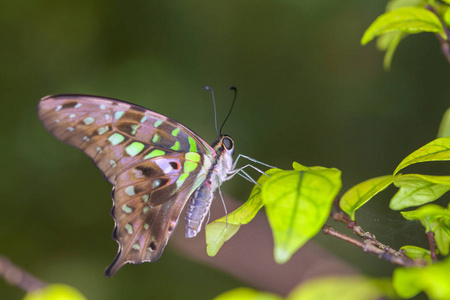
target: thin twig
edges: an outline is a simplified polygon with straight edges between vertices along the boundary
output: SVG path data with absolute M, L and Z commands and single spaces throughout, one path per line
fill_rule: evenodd
M 426 233 L 428 234 L 427 235 L 429 244 L 430 252 L 431 252 L 430 255 L 433 262 L 436 262 L 437 260 L 436 250 L 435 243 L 434 231 L 430 231 Z
M 10 284 L 18 287 L 22 289 L 27 292 L 30 292 L 45 287 L 47 284 L 41 281 L 30 274 L 24 270 L 13 264 L 10 260 L 5 257 L 0 255 L 0 277 L 2 277 Z
M 411 261 L 405 265 L 424 265 L 424 261 L 414 261 L 405 254 L 404 251 L 398 251 L 394 249 L 389 246 L 379 242 L 373 234 L 369 232 L 365 232 L 360 226 L 357 226 L 355 221 L 352 221 L 346 213 L 342 211 L 338 212 L 331 212 L 331 217 L 336 221 L 342 222 L 342 223 L 346 224 L 348 228 L 352 229 L 354 233 L 360 237 L 364 242 L 357 241 L 365 245 L 369 244 L 373 246 L 387 254 L 392 256 L 401 258 L 405 261 Z M 380 253 L 377 250 L 376 254 Z
M 369 242 L 365 241 L 363 242 L 350 237 L 339 232 L 334 229 L 330 226 L 324 225 L 321 231 L 325 234 L 333 236 L 350 243 L 363 249 L 363 251 L 367 253 L 371 253 L 377 255 L 381 259 L 383 259 L 395 264 L 407 267 L 422 265 L 422 262 L 418 261 L 415 261 L 404 255 L 399 255 L 401 252 L 392 253 L 389 251 L 381 249 L 373 244 Z

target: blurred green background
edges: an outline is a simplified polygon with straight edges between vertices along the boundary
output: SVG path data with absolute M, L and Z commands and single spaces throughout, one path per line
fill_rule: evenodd
M 364 31 L 376 17 L 384 11 L 385 1 L 265 0 L 253 1 L 179 1 L 22 0 L 1 2 L 0 7 L 1 168 L 1 186 L 0 253 L 44 281 L 68 283 L 91 299 L 209 299 L 222 292 L 246 284 L 206 266 L 195 263 L 174 253 L 169 246 L 161 260 L 156 263 L 122 269 L 114 279 L 103 278 L 102 272 L 116 254 L 117 244 L 110 239 L 112 228 L 110 186 L 88 158 L 79 151 L 56 140 L 43 127 L 35 114 L 39 99 L 47 94 L 68 93 L 84 93 L 118 98 L 150 108 L 184 123 L 208 141 L 216 139 L 210 94 L 200 89 L 207 84 L 215 89 L 220 122 L 227 112 L 233 95 L 227 89 L 230 85 L 238 86 L 238 100 L 224 131 L 234 137 L 237 151 L 282 168 L 289 168 L 294 160 L 306 165 L 319 165 L 339 168 L 343 173 L 343 191 L 364 179 L 391 173 L 404 156 L 435 138 L 441 117 L 450 104 L 449 66 L 441 54 L 438 42 L 432 34 L 413 35 L 400 44 L 390 73 L 382 71 L 382 54 L 375 49 L 374 42 L 363 48 L 359 42 Z M 424 241 L 421 226 L 402 221 L 398 213 L 385 210 L 394 189 L 390 190 L 357 213 L 357 220 L 381 240 L 397 249 L 406 242 L 417 245 Z M 392 266 L 330 237 L 318 237 L 318 241 L 368 275 L 378 276 L 391 274 Z M 245 200 L 251 189 L 250 183 L 238 178 L 225 184 L 222 190 L 238 199 Z M 0 280 L 0 299 L 20 299 L 24 292 Z M 444 164 L 434 164 L 428 173 L 444 173 Z

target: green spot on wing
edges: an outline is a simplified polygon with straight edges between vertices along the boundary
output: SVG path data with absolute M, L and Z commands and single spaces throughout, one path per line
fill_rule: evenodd
M 142 195 L 141 198 L 144 203 L 147 203 L 149 199 L 149 194 L 144 194 L 146 195 Z
M 110 164 L 113 168 L 118 166 L 117 165 L 117 164 L 115 160 L 110 160 Z M 99 151 L 100 153 L 102 152 L 100 151 Z
M 130 213 L 132 212 L 132 208 L 128 206 L 125 204 L 122 206 L 122 210 L 126 213 Z
M 124 111 L 119 111 L 115 112 L 115 119 L 120 119 L 124 113 Z
M 144 148 L 144 144 L 143 144 L 139 142 L 133 142 L 133 143 L 128 146 L 127 146 L 125 150 L 126 150 L 127 154 L 133 157 L 140 153 Z
M 83 122 L 87 125 L 93 124 L 92 123 L 96 120 L 92 117 L 88 117 L 84 119 Z
M 135 135 L 137 130 L 140 126 L 139 124 L 133 124 L 132 126 L 131 124 L 132 132 L 131 130 L 131 135 Z
M 145 156 L 144 159 L 148 159 L 156 157 L 165 155 L 165 152 L 162 150 L 156 149 L 152 151 Z
M 124 139 L 124 136 L 118 133 L 114 133 L 107 139 L 110 141 L 112 145 L 116 145 L 121 143 Z
M 125 224 L 125 228 L 128 234 L 131 234 L 129 235 L 133 234 L 133 229 L 131 224 L 127 224 L 126 226 Z
M 175 143 L 170 149 L 177 151 L 180 150 L 180 145 L 179 141 L 176 141 Z
M 180 188 L 181 186 L 189 175 L 189 173 L 182 173 L 184 174 L 180 175 L 176 182 L 177 186 L 177 188 Z
M 103 126 L 105 127 L 101 127 L 97 130 L 99 135 L 101 135 L 108 131 L 109 129 L 109 127 L 107 126 Z
M 153 137 L 152 142 L 154 143 L 158 143 L 161 139 L 161 137 L 157 134 L 156 133 Z
M 154 124 L 155 129 L 156 128 L 162 124 L 162 121 L 161 120 L 157 120 Z
M 135 193 L 134 186 L 129 186 L 125 189 L 125 193 L 130 196 L 133 196 Z
M 195 162 L 200 162 L 200 155 L 198 153 L 194 152 L 189 152 L 185 154 L 186 161 L 187 160 Z
M 181 129 L 177 128 L 173 130 L 171 134 L 173 135 L 171 136 L 177 137 L 177 136 L 180 131 L 180 130 Z
M 136 250 L 140 250 L 140 245 L 137 243 L 136 243 L 132 245 L 132 249 Z
M 189 151 L 192 152 L 198 152 L 197 147 L 195 140 L 191 137 L 189 135 L 188 141 L 189 139 L 190 149 Z
M 190 161 L 189 162 L 188 160 L 184 162 L 184 172 L 187 173 L 191 172 L 195 170 L 198 164 L 194 162 Z

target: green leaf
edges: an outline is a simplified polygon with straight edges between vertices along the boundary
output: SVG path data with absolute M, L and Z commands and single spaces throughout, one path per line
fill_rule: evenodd
M 231 223 L 219 222 L 215 221 L 207 225 L 206 234 L 207 252 L 208 256 L 212 257 L 216 255 L 225 242 L 232 238 L 236 234 L 240 227 L 240 225 L 230 224 Z
M 440 125 L 438 133 L 438 138 L 445 137 L 450 137 L 450 108 L 445 112 Z M 450 7 L 447 11 L 449 14 L 449 19 L 450 17 Z
M 275 247 L 274 252 L 275 260 L 279 263 L 284 263 L 305 243 L 320 231 L 328 216 L 334 199 L 341 187 L 340 171 L 333 168 L 329 169 L 320 167 L 314 169 L 303 171 L 282 171 L 273 175 L 262 188 L 262 195 L 266 208 L 267 215 L 274 237 Z
M 401 32 L 389 32 L 379 37 L 376 41 L 376 46 L 378 50 L 383 51 L 387 50 L 393 41 L 394 40 L 398 37 L 396 36 L 401 36 L 402 34 L 407 35 Z
M 316 170 L 327 170 L 328 168 L 320 166 L 314 166 L 310 167 L 304 166 L 296 162 L 293 162 L 293 168 L 295 171 L 299 171 Z
M 311 168 L 302 165 L 296 162 L 293 162 L 293 169 L 296 171 L 305 171 L 310 169 Z
M 207 225 L 205 231 L 207 247 L 207 254 L 210 256 L 215 256 L 226 241 L 227 241 L 236 234 L 239 229 L 241 224 L 246 224 L 254 218 L 263 205 L 263 202 L 261 196 L 261 188 L 270 177 L 268 177 L 282 170 L 278 169 L 271 169 L 266 172 L 267 175 L 262 175 L 257 182 L 261 185 L 255 185 L 248 200 L 236 210 L 229 214 Z
M 394 271 L 393 278 L 393 284 L 399 296 L 403 298 L 410 298 L 423 291 L 432 299 L 450 299 L 450 286 L 449 282 L 450 274 L 450 260 L 448 257 L 447 259 L 438 263 L 429 265 L 424 268 L 420 268 L 416 267 L 412 268 L 398 268 Z
M 422 205 L 439 199 L 443 194 L 450 190 L 450 176 L 435 176 L 416 174 L 408 174 L 406 175 L 397 176 L 394 182 L 395 185 L 400 188 L 391 200 L 389 207 L 394 210 L 400 210 L 409 207 Z
M 419 209 L 405 212 L 401 212 L 404 218 L 408 220 L 419 220 L 426 229 L 426 232 L 433 231 L 435 230 L 441 220 L 450 220 L 450 212 L 446 209 L 438 205 L 433 204 L 429 204 L 421 207 Z
M 377 48 L 382 51 L 386 50 L 386 51 L 383 64 L 385 71 L 389 71 L 390 69 L 392 59 L 396 49 L 401 40 L 408 36 L 408 34 L 400 31 L 396 31 L 392 32 L 389 32 L 383 35 L 382 35 L 377 39 L 376 44 Z
M 439 224 L 435 230 L 435 239 L 436 245 L 439 250 L 441 254 L 445 256 L 449 254 L 450 242 L 450 228 L 449 224 L 443 220 L 443 221 L 439 222 Z
M 390 11 L 398 9 L 404 7 L 412 7 L 410 6 L 422 7 L 426 5 L 426 1 L 422 0 L 391 0 L 386 6 L 386 11 Z
M 355 299 L 374 300 L 382 298 L 388 294 L 380 287 L 379 283 L 360 276 L 348 277 L 333 277 L 314 279 L 306 282 L 293 290 L 289 295 L 286 300 L 322 300 L 326 299 L 341 300 Z
M 450 7 L 448 8 L 447 8 L 443 16 L 443 19 L 446 25 L 449 26 L 450 26 Z M 448 1 L 448 4 L 450 4 L 450 1 Z
M 343 211 L 350 215 L 351 219 L 355 221 L 355 211 L 377 194 L 385 189 L 394 181 L 395 177 L 390 175 L 373 178 L 360 183 L 354 186 L 347 191 L 342 197 L 340 201 L 340 206 Z
M 445 137 L 436 139 L 420 148 L 409 155 L 398 165 L 394 172 L 394 175 L 404 168 L 410 165 L 417 163 L 433 161 L 446 161 L 450 160 L 450 137 Z
M 408 35 L 402 32 L 395 32 L 396 34 L 389 45 L 385 54 L 383 62 L 383 66 L 385 71 L 389 71 L 390 69 L 392 60 L 396 49 L 398 45 L 403 38 L 407 36 Z
M 30 292 L 26 294 L 23 300 L 87 300 L 79 291 L 72 287 L 64 284 L 51 284 L 41 289 Z
M 402 246 L 400 249 L 405 251 L 405 254 L 412 259 L 415 260 L 419 259 L 420 260 L 424 260 L 430 263 L 431 263 L 431 251 L 420 247 L 408 245 L 405 246 Z
M 237 299 L 242 300 L 282 300 L 282 298 L 281 297 L 270 293 L 257 291 L 249 288 L 238 288 L 230 291 L 228 291 L 214 298 L 214 300 L 233 300 Z
M 448 39 L 437 16 L 425 8 L 415 7 L 404 7 L 391 11 L 387 12 L 378 17 L 369 27 L 365 32 L 361 41 L 362 46 L 366 44 L 376 37 L 389 32 L 396 31 L 400 31 L 412 34 L 422 32 L 433 32 L 440 33 L 443 38 Z

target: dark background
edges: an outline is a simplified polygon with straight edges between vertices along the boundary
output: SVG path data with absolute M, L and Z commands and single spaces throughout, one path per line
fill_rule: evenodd
M 435 138 L 442 115 L 449 106 L 450 83 L 449 66 L 441 54 L 438 42 L 433 34 L 421 34 L 409 37 L 399 45 L 390 73 L 382 71 L 382 55 L 372 43 L 362 48 L 359 42 L 365 29 L 384 11 L 385 1 L 239 1 L 171 1 L 25 0 L 21 1 L 3 1 L 0 5 L 0 22 L 1 168 L 0 253 L 44 281 L 66 283 L 75 287 L 90 299 L 209 299 L 222 292 L 246 284 L 205 265 L 198 264 L 174 252 L 170 245 L 158 263 L 124 267 L 113 279 L 104 278 L 102 272 L 116 254 L 117 244 L 110 239 L 112 228 L 110 186 L 88 159 L 81 152 L 54 139 L 43 127 L 37 117 L 36 110 L 39 99 L 47 94 L 68 93 L 86 93 L 123 99 L 152 109 L 184 123 L 208 141 L 215 139 L 211 98 L 201 87 L 209 85 L 215 89 L 220 122 L 226 116 L 232 97 L 229 86 L 237 86 L 239 91 L 236 106 L 224 130 L 234 138 L 236 151 L 282 168 L 290 168 L 292 162 L 338 168 L 343 172 L 343 191 L 368 178 L 391 173 L 406 155 Z M 406 243 L 420 245 L 424 241 L 422 227 L 402 220 L 398 213 L 385 209 L 395 189 L 390 188 L 357 213 L 357 220 L 383 242 L 397 248 Z M 328 236 L 315 239 L 369 276 L 388 276 L 394 267 Z M 239 178 L 224 184 L 223 191 L 244 202 L 250 191 L 250 184 Z M 20 299 L 24 292 L 0 280 L 0 299 Z M 433 164 L 431 169 L 421 169 L 424 173 L 437 174 L 444 173 L 444 164 Z

